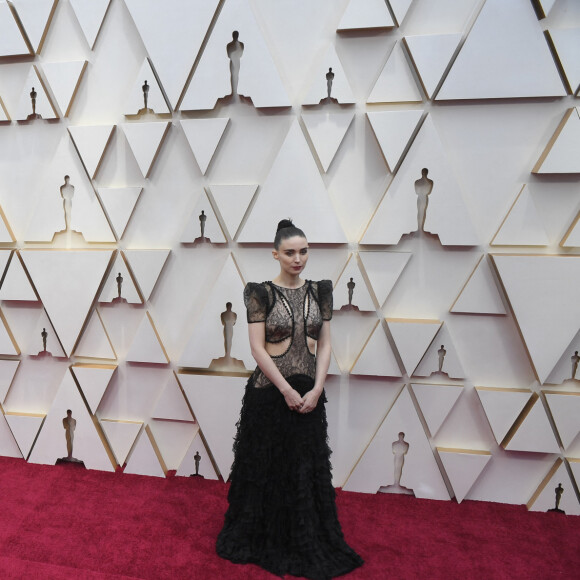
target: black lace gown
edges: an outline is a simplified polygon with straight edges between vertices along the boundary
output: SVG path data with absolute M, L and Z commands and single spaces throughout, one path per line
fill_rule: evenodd
M 270 383 L 258 367 L 247 383 L 234 444 L 235 457 L 230 477 L 229 503 L 224 526 L 217 539 L 217 554 L 236 563 L 254 563 L 279 576 L 287 574 L 318 580 L 328 579 L 349 572 L 364 562 L 345 542 L 337 515 L 334 490 L 331 479 L 330 450 L 327 440 L 326 399 L 323 392 L 314 411 L 304 414 L 290 410 L 278 389 Z M 332 313 L 332 285 L 329 280 L 317 282 L 307 281 L 302 287 L 295 289 L 282 288 L 270 282 L 246 285 L 244 296 L 249 323 L 265 322 L 266 340 L 270 345 L 273 360 L 290 384 L 302 395 L 313 388 L 317 358 L 312 352 L 324 320 L 330 320 Z

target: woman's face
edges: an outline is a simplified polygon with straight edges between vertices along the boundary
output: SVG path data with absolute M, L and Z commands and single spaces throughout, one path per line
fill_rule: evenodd
M 304 268 L 308 260 L 308 243 L 305 237 L 299 236 L 295 236 L 282 240 L 278 249 L 273 251 L 274 258 L 278 260 L 282 271 L 292 276 L 300 275 Z

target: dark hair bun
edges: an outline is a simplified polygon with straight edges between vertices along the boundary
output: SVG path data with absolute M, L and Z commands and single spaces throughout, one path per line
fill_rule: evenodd
M 278 224 L 277 228 L 277 232 L 284 228 L 295 227 L 293 223 L 290 219 L 282 219 Z

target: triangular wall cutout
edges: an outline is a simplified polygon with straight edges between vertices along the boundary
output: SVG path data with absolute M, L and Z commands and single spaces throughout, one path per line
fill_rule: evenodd
M 440 428 L 450 413 L 463 391 L 463 386 L 459 385 L 431 384 L 412 384 L 411 387 L 429 429 L 431 437 L 435 437 Z
M 31 2 L 28 0 L 11 0 L 11 4 L 15 7 L 19 18 L 22 24 L 29 41 L 35 53 L 40 53 L 49 27 L 51 23 L 58 0 L 38 0 Z
M 264 220 L 278 214 L 289 198 L 293 200 L 293 218 L 300 227 L 309 233 L 309 241 L 313 243 L 343 243 L 347 241 L 334 209 L 329 195 L 297 121 L 294 121 L 265 181 L 252 210 L 238 238 L 239 242 L 270 242 L 271 235 L 263 226 Z
M 161 148 L 165 137 L 171 125 L 171 122 L 146 122 L 142 123 L 125 123 L 121 125 L 128 142 L 137 162 L 143 176 L 148 177 L 151 168 Z
M 422 97 L 406 59 L 403 49 L 402 41 L 397 41 L 367 100 L 368 103 L 420 102 L 422 101 Z
M 380 322 L 379 320 L 376 327 L 350 371 L 351 374 L 399 377 L 401 376 L 400 368 Z
M 364 270 L 370 282 L 378 303 L 380 307 L 383 307 L 388 297 L 398 281 L 413 253 L 397 252 L 372 252 L 360 251 L 358 255 L 363 264 Z
M 457 313 L 505 315 L 506 311 L 504 306 L 488 260 L 486 255 L 482 255 L 479 261 L 451 308 L 450 312 Z
M 156 419 L 162 419 L 174 421 L 193 421 L 193 419 L 183 392 L 173 372 L 165 386 L 164 386 L 152 412 L 152 417 Z
M 90 178 L 94 179 L 102 160 L 105 151 L 111 139 L 115 125 L 101 125 L 99 126 L 69 126 L 68 129 L 81 159 Z
M 380 28 L 390 28 L 395 26 L 394 22 L 384 0 L 350 0 L 337 28 L 338 31 L 345 30 L 371 29 Z
M 20 350 L 12 333 L 5 318 L 4 314 L 0 310 L 0 355 L 20 355 Z
M 557 53 L 559 61 L 564 71 L 568 85 L 568 91 L 573 94 L 577 94 L 580 87 L 580 64 L 577 55 L 577 48 L 580 44 L 580 27 L 575 28 L 553 29 L 546 32 L 547 35 L 552 41 Z
M 99 302 L 118 302 L 125 301 L 134 304 L 142 304 L 143 302 L 136 287 L 125 261 L 119 252 L 116 258 L 103 289 L 99 297 Z
M 580 304 L 578 300 L 576 289 L 580 283 L 580 258 L 572 256 L 524 256 L 494 255 L 493 257 L 501 280 L 540 382 L 544 382 L 580 328 Z
M 89 407 L 91 413 L 95 414 L 113 374 L 117 367 L 113 365 L 103 365 L 79 364 L 72 365 L 71 370 L 77 381 L 83 395 Z
M 180 238 L 181 243 L 185 244 L 226 243 L 226 239 L 221 228 L 206 191 L 204 190 L 199 197 L 198 201 L 192 211 L 188 222 Z M 203 237 L 202 234 L 202 222 L 203 224 Z
M 491 453 L 487 451 L 441 448 L 437 447 L 437 451 L 453 488 L 457 502 L 461 503 L 475 483 L 491 458 Z
M 125 360 L 132 362 L 143 362 L 150 363 L 167 364 L 169 360 L 153 322 L 149 312 L 146 313 L 136 333 L 128 353 Z
M 101 419 L 100 422 L 108 442 L 114 455 L 118 465 L 123 466 L 129 452 L 133 446 L 137 437 L 141 430 L 143 423 L 131 421 L 119 421 L 115 420 Z
M 149 299 L 151 295 L 171 250 L 165 250 L 126 250 L 123 252 L 132 271 L 139 290 L 144 301 Z
M 218 476 L 214 469 L 211 461 L 209 452 L 206 447 L 202 439 L 200 431 L 198 431 L 195 436 L 179 467 L 176 472 L 176 476 L 190 476 L 195 474 L 196 470 L 196 463 L 195 456 L 199 453 L 199 465 L 198 474 L 206 479 L 217 480 Z
M 6 420 L 24 458 L 27 459 L 30 453 L 32 446 L 45 419 L 45 415 L 35 414 L 21 414 L 8 412 L 5 415 Z
M 321 111 L 308 111 L 304 110 L 301 116 L 315 149 L 324 171 L 327 171 L 339 148 L 351 124 L 354 117 L 354 111 L 344 111 L 332 113 Z
M 433 98 L 434 94 L 442 79 L 446 69 L 455 54 L 460 42 L 462 38 L 462 34 L 440 34 L 436 35 L 407 36 L 403 39 L 411 56 L 413 63 L 417 70 L 421 84 L 428 98 Z
M 374 133 L 390 171 L 394 173 L 401 159 L 417 129 L 419 123 L 423 115 L 423 110 L 418 109 L 415 110 L 367 112 L 367 116 Z
M 84 61 L 76 61 L 49 63 L 43 63 L 42 68 L 53 95 L 63 117 L 68 117 L 78 89 L 89 61 Z
M 111 0 L 70 0 L 73 9 L 84 35 L 90 48 L 93 49 L 98 35 L 109 6 Z
M 0 300 L 7 301 L 39 301 L 30 283 L 28 276 L 25 271 L 19 252 L 17 251 L 12 254 L 10 262 L 0 289 Z
M 544 97 L 565 96 L 565 91 L 553 59 L 533 9 L 531 2 L 506 2 L 502 0 L 486 0 L 484 5 L 445 81 L 437 96 L 437 100 L 454 99 L 485 99 L 527 97 Z
M 229 122 L 229 117 L 223 118 L 195 119 L 180 120 L 180 121 L 188 142 L 202 173 L 205 174 L 210 163 L 222 137 Z
M 376 308 L 364 278 L 360 269 L 356 254 L 351 254 L 339 278 L 333 286 L 334 309 L 338 310 L 342 309 L 347 310 L 351 309 L 353 310 L 374 312 Z M 349 294 L 351 288 L 352 294 L 351 304 L 349 306 Z
M 70 354 L 86 319 L 112 254 L 111 250 L 71 250 L 67 251 L 37 250 L 23 250 L 21 254 L 54 327 L 66 352 Z M 78 286 L 81 279 L 83 286 Z
M 388 0 L 388 4 L 389 4 L 397 22 L 400 27 L 406 15 L 413 0 Z
M 229 0 L 223 6 L 201 58 L 196 68 L 180 108 L 184 110 L 205 110 L 214 108 L 217 100 L 232 93 L 230 66 L 227 50 L 228 43 L 233 42 L 232 31 L 239 31 L 239 40 L 243 45 L 243 58 L 239 58 L 239 80 L 236 94 L 250 98 L 255 107 L 289 107 L 291 104 L 267 45 L 254 15 L 254 11 L 248 0 Z
M 580 422 L 577 420 L 580 415 L 580 392 L 567 392 L 546 391 L 545 396 L 564 449 L 566 451 L 574 441 L 580 432 Z
M 534 173 L 539 174 L 580 173 L 580 118 L 578 108 L 569 108 L 563 118 L 532 171 Z
M 6 360 L 0 359 L 0 405 L 3 405 L 8 392 L 21 361 L 19 360 Z
M 13 16 L 11 9 L 7 2 L 2 2 L 0 5 L 0 57 L 27 55 L 32 54 Z
M 462 378 L 466 376 L 463 368 L 448 325 L 443 325 L 433 340 L 429 348 L 418 365 L 413 374 L 416 376 L 423 376 L 425 377 L 434 375 L 438 376 L 445 375 L 451 378 Z
M 152 433 L 148 425 L 142 430 L 135 443 L 127 460 L 127 464 L 124 471 L 126 473 L 162 477 L 166 477 L 167 469 L 165 463 L 160 453 Z
M 126 228 L 143 188 L 139 187 L 129 187 L 125 188 L 98 188 L 98 194 L 103 204 L 107 215 L 114 229 L 116 235 L 118 239 L 122 238 Z
M 93 312 L 74 352 L 75 357 L 80 357 L 111 360 L 116 360 L 116 354 L 104 327 L 102 320 L 96 308 Z
M 493 246 L 511 245 L 522 246 L 545 246 L 549 245 L 549 239 L 546 232 L 530 191 L 528 187 L 524 185 L 490 244 Z
M 546 512 L 555 507 L 555 489 L 561 485 L 563 489 L 559 504 L 559 509 L 563 510 L 566 515 L 580 515 L 580 506 L 574 490 L 574 486 L 564 463 L 559 457 L 553 466 L 530 499 L 527 503 L 527 506 L 530 511 L 537 511 Z
M 232 240 L 236 238 L 239 227 L 254 196 L 259 185 L 221 185 L 215 184 L 208 187 L 216 204 L 225 226 Z

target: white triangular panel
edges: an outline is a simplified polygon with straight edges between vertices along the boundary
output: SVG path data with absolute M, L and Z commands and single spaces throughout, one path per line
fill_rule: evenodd
M 566 515 L 580 515 L 580 505 L 576 496 L 575 490 L 565 465 L 563 462 L 558 461 L 554 466 L 548 475 L 543 481 L 531 500 L 527 504 L 529 511 L 542 512 L 546 512 L 555 507 L 556 495 L 555 489 L 561 484 L 563 490 L 559 504 L 559 509 L 563 510 Z
M 150 171 L 154 161 L 162 145 L 164 138 L 168 131 L 171 124 L 170 122 L 149 122 L 137 123 L 125 123 L 121 124 L 124 133 L 137 162 L 143 176 L 148 177 Z
M 307 232 L 311 243 L 343 243 L 347 241 L 321 176 L 297 121 L 294 121 L 266 179 L 250 214 L 238 238 L 239 242 L 271 242 L 271 234 L 264 226 L 264 221 L 278 215 L 289 199 L 293 200 L 292 216 L 296 224 Z
M 3 1 L 0 4 L 0 57 L 23 55 L 31 55 L 30 51 L 13 16 L 9 6 L 7 2 Z
M 0 411 L 0 452 L 3 457 L 12 457 L 22 459 L 23 456 L 11 430 L 6 420 L 4 413 Z
M 229 117 L 224 118 L 190 119 L 180 121 L 188 142 L 201 171 L 205 175 L 221 139 L 229 122 Z
M 413 374 L 416 376 L 430 376 L 433 374 L 438 374 L 438 369 L 442 358 L 442 372 L 451 378 L 462 378 L 466 376 L 457 352 L 454 341 L 451 335 L 448 325 L 443 325 L 429 347 Z M 438 353 L 443 346 L 444 352 Z
M 177 469 L 182 462 L 199 428 L 193 421 L 180 421 L 157 419 L 153 419 L 148 425 L 154 438 L 159 453 L 167 471 Z
M 415 66 L 424 89 L 428 97 L 432 98 L 436 89 L 441 81 L 445 71 L 456 51 L 462 38 L 462 34 L 438 34 L 436 35 L 406 36 L 404 40 L 411 55 L 412 60 Z
M 32 446 L 45 418 L 45 415 L 6 413 L 5 418 L 24 458 L 27 459 L 32 447 Z
M 351 124 L 354 117 L 354 111 L 344 111 L 331 113 L 323 111 L 308 111 L 304 110 L 301 116 L 317 154 L 321 164 L 326 173 L 339 148 Z
M 133 273 L 139 289 L 144 300 L 148 300 L 151 295 L 171 250 L 160 249 L 162 250 L 126 250 L 123 252 Z
M 176 107 L 179 99 L 215 12 L 219 4 L 219 0 L 164 0 L 162 8 L 156 0 L 126 0 L 126 4 L 134 21 L 172 107 Z M 219 46 L 224 55 L 226 55 L 226 45 L 229 40 Z M 230 41 L 232 31 L 237 28 L 229 26 Z M 226 56 L 224 67 L 228 69 L 228 60 Z
M 142 362 L 163 364 L 167 364 L 169 360 L 161 343 L 149 313 L 147 312 L 142 321 L 137 331 L 126 358 L 127 361 L 136 362 Z
M 227 302 L 232 302 L 232 310 L 237 316 L 233 329 L 231 352 L 231 357 L 242 361 L 247 369 L 253 368 L 254 363 L 248 339 L 248 332 L 246 318 L 246 310 L 243 299 L 243 293 L 244 285 L 231 254 L 227 259 L 210 295 L 209 299 L 204 306 L 200 317 L 197 321 L 193 332 L 180 358 L 179 364 L 185 366 L 207 368 L 213 360 L 225 356 L 224 345 L 224 326 L 221 320 L 222 313 L 226 311 Z
M 425 120 L 418 134 L 386 193 L 361 241 L 365 244 L 397 244 L 402 235 L 418 230 L 416 181 L 421 179 L 423 167 L 428 169 L 428 178 L 433 181 L 432 191 L 428 196 L 428 203 L 424 228 L 426 232 L 437 234 L 443 245 L 478 245 L 478 234 L 473 224 L 461 190 L 445 153 L 445 148 L 438 135 L 430 115 Z
M 43 63 L 42 69 L 61 113 L 63 117 L 68 117 L 73 101 L 82 79 L 88 63 L 88 61 L 73 61 L 49 63 Z
M 350 1 L 336 30 L 343 30 L 383 28 L 391 28 L 395 26 L 393 20 L 384 0 L 350 0 Z
M 245 44 L 240 62 L 239 79 L 237 90 L 238 94 L 251 98 L 254 107 L 286 107 L 291 105 L 290 101 L 256 19 L 251 3 L 246 0 L 229 0 L 223 7 L 189 85 L 181 106 L 181 110 L 205 110 L 214 108 L 218 99 L 231 94 L 230 62 L 227 51 L 227 46 L 232 40 L 232 31 L 239 31 L 239 42 Z
M 440 428 L 450 413 L 463 391 L 463 387 L 459 385 L 425 384 L 418 384 L 414 383 L 411 386 L 429 430 L 432 437 L 435 437 Z
M 95 469 L 105 471 L 114 471 L 111 459 L 96 427 L 94 418 L 89 414 L 71 373 L 67 371 L 57 393 L 29 458 L 30 463 L 54 464 L 58 458 L 67 457 L 67 446 L 65 429 L 63 427 L 63 419 L 67 414 L 67 409 L 72 410 L 72 416 L 76 421 L 73 444 L 73 456 L 82 461 L 88 469 Z
M 88 314 L 112 254 L 111 250 L 76 250 L 62 251 L 40 250 L 23 250 L 21 254 L 54 327 L 66 352 L 70 354 Z
M 92 51 L 100 30 L 110 2 L 110 0 L 69 0 L 72 7 L 89 46 Z
M 577 298 L 576 289 L 580 283 L 580 259 L 572 256 L 503 256 L 495 255 L 494 260 L 504 287 L 540 382 L 544 382 L 580 328 L 580 304 Z
M 0 359 L 0 405 L 3 404 L 5 399 L 21 361 L 17 360 L 4 360 Z
M 20 350 L 15 340 L 10 331 L 6 320 L 2 312 L 0 310 L 0 355 L 20 355 Z
M 89 365 L 77 364 L 70 367 L 76 378 L 82 393 L 89 407 L 90 411 L 95 414 L 113 374 L 117 367 L 112 365 Z
M 164 419 L 174 421 L 193 421 L 193 418 L 178 382 L 174 374 L 171 374 L 169 380 L 164 387 L 159 396 L 152 413 L 152 417 L 156 419 Z
M 352 305 L 356 306 L 359 311 L 369 311 L 374 312 L 376 309 L 373 301 L 359 267 L 356 254 L 351 254 L 347 263 L 338 280 L 333 286 L 333 301 L 335 310 L 339 310 L 344 306 L 348 306 L 349 292 L 348 285 L 351 279 L 355 285 L 353 289 Z
M 25 233 L 25 240 L 33 242 L 51 242 L 55 234 L 64 238 L 75 232 L 81 233 L 86 242 L 114 242 L 115 238 L 98 199 L 68 132 L 64 134 L 40 182 L 35 193 L 34 203 Z M 70 223 L 71 232 L 66 232 L 65 213 L 63 206 L 63 196 L 67 188 L 72 192 Z M 66 184 L 65 176 L 69 176 L 69 184 Z
M 422 97 L 404 53 L 402 41 L 398 41 L 394 47 L 367 100 L 368 103 L 422 102 Z
M 198 431 L 195 436 L 180 465 L 176 472 L 176 476 L 189 476 L 195 473 L 195 456 L 197 452 L 200 455 L 199 466 L 199 475 L 206 479 L 217 480 L 218 477 L 211 462 L 209 454 Z
M 12 300 L 17 301 L 39 301 L 24 270 L 19 254 L 15 252 L 12 256 L 11 260 L 0 290 L 0 300 L 8 301 Z
M 393 12 L 397 22 L 400 27 L 406 15 L 413 0 L 387 0 Z
M 120 273 L 122 278 L 121 285 L 121 298 L 130 303 L 139 304 L 143 303 L 136 288 L 125 261 L 119 253 L 116 258 L 107 280 L 99 297 L 99 302 L 112 302 L 119 299 L 119 291 L 117 279 Z
M 580 62 L 578 58 L 578 47 L 580 44 L 580 28 L 566 28 L 562 29 L 552 29 L 548 31 L 555 47 L 561 64 L 573 94 L 576 94 L 580 84 Z
M 125 115 L 135 115 L 142 110 L 145 109 L 144 92 L 143 88 L 146 81 L 149 88 L 147 92 L 147 108 L 157 114 L 166 114 L 171 113 L 150 63 L 149 59 L 145 58 L 131 90 L 125 106 Z
M 330 98 L 336 100 L 341 104 L 350 104 L 356 102 L 347 77 L 341 62 L 332 43 L 330 45 L 325 56 L 318 66 L 317 71 L 313 78 L 315 79 L 303 101 L 303 105 L 317 105 L 322 101 L 327 100 L 328 90 L 326 75 L 332 70 L 333 77 Z
M 524 185 L 513 204 L 508 214 L 491 242 L 492 246 L 510 245 L 533 246 L 545 246 L 549 245 L 549 239 L 529 189 Z
M 12 116 L 17 120 L 27 120 L 28 116 L 33 113 L 32 102 L 30 94 L 34 88 L 36 95 L 36 103 L 35 112 L 44 119 L 52 119 L 59 118 L 46 91 L 37 71 L 36 66 L 31 66 L 27 77 L 23 87 L 21 95 L 16 108 L 16 114 Z
M 36 0 L 32 2 L 29 0 L 11 0 L 11 4 L 15 7 L 19 18 L 21 22 L 34 51 L 38 53 L 41 49 L 44 38 L 50 24 L 58 0 Z
M 139 187 L 128 187 L 126 188 L 99 188 L 98 193 L 107 214 L 116 234 L 119 239 L 123 236 L 128 223 L 130 219 L 143 188 Z
M 93 179 L 97 173 L 105 151 L 110 140 L 115 126 L 113 125 L 102 125 L 100 126 L 69 126 L 68 128 L 78 152 L 90 178 Z
M 580 431 L 580 422 L 578 418 L 580 415 L 580 393 L 550 392 L 545 395 L 564 449 L 568 449 Z
M 380 306 L 383 307 L 387 299 L 400 277 L 412 255 L 411 253 L 397 252 L 378 252 L 362 251 L 358 254 L 362 262 L 365 272 L 368 277 L 375 295 Z
M 335 357 L 340 369 L 344 372 L 348 372 L 353 366 L 375 328 L 377 323 L 375 315 L 364 315 L 355 311 L 335 311 L 331 323 L 332 346 Z
M 408 389 L 404 388 L 363 454 L 343 487 L 347 491 L 354 491 L 366 493 L 377 493 L 380 487 L 394 484 L 394 455 L 392 449 L 393 442 L 397 441 L 399 432 L 405 433 L 404 440 L 410 445 L 405 456 L 400 485 L 413 490 L 415 497 L 445 500 L 450 498 L 429 442 L 412 402 Z
M 484 254 L 479 261 L 449 312 L 456 313 L 505 315 L 506 311 L 496 283 L 493 276 L 489 262 Z
M 505 445 L 505 449 L 509 451 L 520 451 L 546 453 L 560 453 L 560 448 L 558 445 L 544 408 L 540 399 L 537 399 L 530 410 L 509 441 Z
M 367 116 L 389 169 L 393 172 L 397 166 L 411 139 L 415 132 L 424 112 L 421 108 L 412 110 L 367 112 Z
M 209 187 L 211 194 L 217 205 L 218 209 L 231 238 L 235 239 L 240 225 L 247 210 L 256 192 L 258 185 L 222 185 L 214 184 Z
M 116 355 L 109 338 L 107 335 L 98 311 L 94 310 L 74 352 L 75 357 L 98 358 L 96 359 L 116 360 Z
M 123 421 L 117 421 L 102 419 L 99 421 L 118 464 L 123 466 L 126 460 L 127 456 L 133 445 L 143 425 L 141 422 Z
M 179 379 L 189 401 L 222 476 L 226 480 L 229 474 L 234 457 L 232 447 L 232 441 L 236 432 L 236 423 L 239 417 L 244 390 L 245 380 L 241 377 L 236 377 L 184 374 L 179 374 Z
M 533 173 L 541 174 L 580 173 L 580 118 L 578 108 L 572 108 L 567 111 L 543 153 L 533 169 Z
M 190 218 L 181 236 L 180 243 L 189 244 L 193 244 L 196 240 L 200 243 L 226 243 L 226 239 L 220 226 L 216 215 L 205 190 L 199 197 L 198 201 L 191 213 Z M 202 213 L 206 216 L 204 225 L 203 240 L 201 234 L 201 219 Z
M 150 430 L 146 426 L 141 432 L 127 459 L 127 464 L 124 470 L 124 473 L 162 477 L 166 477 L 165 468 L 160 462 L 161 458 L 158 455 L 157 446 Z
M 65 358 L 67 356 L 63 350 L 56 332 L 53 327 L 51 322 L 44 308 L 38 309 L 38 317 L 34 327 L 27 337 L 27 342 L 23 344 L 22 350 L 24 354 L 35 356 L 47 356 L 42 353 L 43 349 L 43 341 L 42 334 L 46 329 L 47 335 L 47 352 L 54 357 L 61 357 Z
M 525 389 L 504 389 L 496 388 L 476 387 L 476 391 L 486 415 L 495 438 L 498 444 L 502 444 L 501 443 L 531 397 L 532 391 Z
M 480 451 L 461 449 L 450 449 L 438 448 L 438 453 L 454 491 L 457 502 L 461 503 L 475 483 L 491 458 L 491 454 L 487 451 Z
M 411 376 L 427 350 L 440 328 L 442 323 L 440 321 L 422 320 L 417 321 L 411 320 L 405 320 L 387 319 L 387 323 L 408 375 Z
M 484 5 L 437 97 L 438 100 L 451 99 L 484 99 L 530 97 L 547 97 L 562 96 L 566 94 L 553 59 L 533 9 L 531 2 L 506 2 L 502 0 L 487 0 Z
M 380 322 L 379 322 L 350 372 L 352 374 L 379 376 L 402 377 L 401 372 L 394 354 Z

